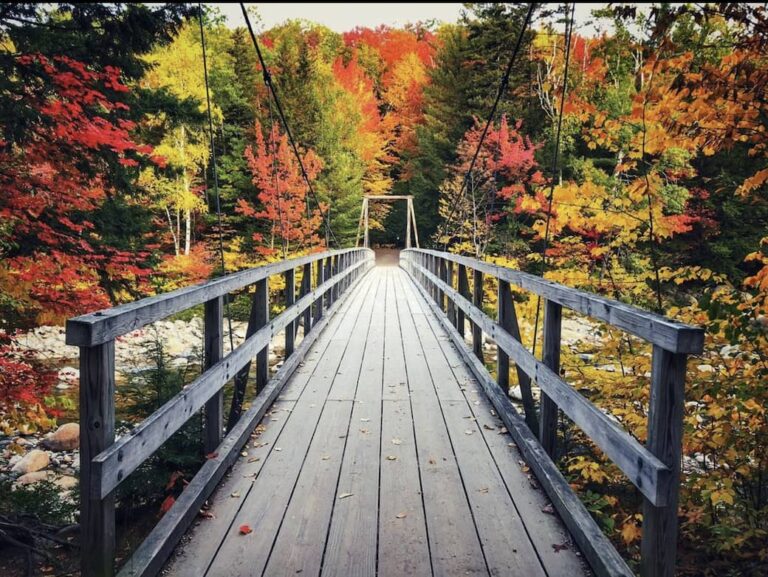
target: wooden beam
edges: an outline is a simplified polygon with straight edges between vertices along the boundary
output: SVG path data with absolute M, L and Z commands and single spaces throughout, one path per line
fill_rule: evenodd
M 543 362 L 554 374 L 559 375 L 560 367 L 561 328 L 562 318 L 562 306 L 549 300 L 545 300 L 544 322 L 543 353 L 542 358 Z M 556 450 L 558 415 L 558 407 L 545 391 L 541 392 L 541 414 L 539 438 L 544 450 L 554 459 Z
M 670 471 L 665 464 L 600 410 L 581 395 L 545 364 L 537 359 L 515 339 L 481 310 L 448 286 L 443 284 L 443 289 L 477 326 L 486 332 L 540 387 L 556 404 L 566 414 L 592 439 L 650 501 L 657 505 L 663 505 L 669 494 L 669 487 L 672 480 Z M 431 283 L 438 286 L 442 281 L 423 268 L 422 271 Z
M 684 387 L 687 358 L 685 354 L 674 354 L 654 345 L 652 363 L 651 392 L 648 422 L 647 448 L 671 470 L 671 481 L 669 485 L 665 506 L 659 507 L 644 498 L 643 513 L 643 527 L 641 549 L 641 574 L 645 577 L 672 577 L 675 573 L 676 557 L 678 541 L 678 499 L 680 480 L 681 451 L 683 431 L 684 397 Z
M 66 343 L 75 346 L 94 346 L 108 341 L 163 318 L 250 285 L 268 277 L 313 262 L 331 255 L 361 251 L 366 249 L 347 249 L 339 251 L 330 251 L 287 260 L 227 275 L 202 284 L 192 286 L 70 319 L 66 323 Z
M 269 292 L 268 277 L 257 282 L 255 286 L 254 303 L 256 326 L 257 331 L 268 325 L 269 321 Z M 269 379 L 269 368 L 268 364 L 269 350 L 269 345 L 271 338 L 276 332 L 273 324 L 269 333 L 270 338 L 266 342 L 258 351 L 256 355 L 256 392 L 260 391 L 266 384 Z M 287 322 L 281 323 L 283 328 L 288 326 L 295 318 L 286 318 Z
M 205 303 L 204 312 L 204 371 L 218 363 L 223 356 L 223 297 L 217 297 Z M 223 390 L 219 390 L 205 405 L 204 414 L 204 439 L 203 446 L 204 454 L 208 454 L 214 451 L 221 441 L 223 436 Z
M 423 249 L 410 249 L 428 254 L 435 254 L 511 283 L 570 309 L 610 324 L 671 352 L 697 354 L 703 351 L 704 332 L 701 328 L 676 322 L 654 313 L 594 294 L 564 286 L 527 273 L 488 263 L 464 256 Z
M 352 291 L 350 290 L 334 306 L 328 313 L 301 342 L 294 353 L 283 365 L 270 382 L 261 390 L 248 410 L 218 448 L 216 456 L 207 460 L 170 509 L 162 518 L 123 566 L 118 577 L 147 577 L 157 575 L 181 538 L 197 517 L 201 506 L 214 490 L 225 474 L 237 459 L 243 446 L 247 443 L 253 430 L 277 397 L 290 377 L 302 362 L 310 348 L 332 317 Z M 360 275 L 350 288 L 356 285 L 362 277 Z
M 474 269 L 473 272 L 473 302 L 474 306 L 481 310 L 484 296 L 483 283 L 483 274 L 480 270 Z M 482 362 L 484 362 L 482 343 L 482 328 L 480 324 L 476 322 L 472 324 L 473 346 L 473 350 L 477 358 Z
M 303 265 L 302 279 L 300 293 L 300 297 L 303 297 L 311 292 L 312 266 L 310 262 Z M 304 326 L 303 331 L 303 335 L 305 338 L 311 329 L 312 321 L 312 314 L 311 307 L 307 307 L 303 313 L 303 322 Z
M 467 269 L 465 265 L 461 264 L 458 267 L 458 292 L 463 296 L 468 299 L 470 298 L 469 284 L 468 280 Z M 457 306 L 457 328 L 460 335 L 464 338 L 466 327 L 464 310 Z
M 80 514 L 81 552 L 81 573 L 83 577 L 109 577 L 114 574 L 115 542 L 115 500 L 111 490 L 102 494 L 98 492 L 100 473 L 99 468 L 93 465 L 93 460 L 97 455 L 113 446 L 115 435 L 114 393 L 115 389 L 115 362 L 114 340 L 91 347 L 80 347 Z
M 284 273 L 284 278 L 285 286 L 284 290 L 285 306 L 287 308 L 294 304 L 296 299 L 295 286 L 295 269 L 290 269 Z M 292 322 L 287 325 L 285 331 L 285 358 L 289 357 L 293 352 L 295 347 L 295 338 L 297 331 L 297 322 Z

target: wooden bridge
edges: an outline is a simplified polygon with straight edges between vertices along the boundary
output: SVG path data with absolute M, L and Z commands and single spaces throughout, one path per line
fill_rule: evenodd
M 310 575 L 632 575 L 632 571 L 609 543 L 553 462 L 558 409 L 563 411 L 624 472 L 644 496 L 642 574 L 655 577 L 674 574 L 686 355 L 702 351 L 703 331 L 602 297 L 561 286 L 534 276 L 460 256 L 419 249 L 402 251 L 399 267 L 374 266 L 373 252 L 365 248 L 322 253 L 235 273 L 207 283 L 70 320 L 66 340 L 81 349 L 81 517 L 84 577 L 115 574 L 114 490 L 195 413 L 204 411 L 204 450 L 210 457 L 143 543 L 119 569 L 122 577 L 154 575 L 164 569 L 173 576 Z M 647 444 L 640 443 L 563 380 L 559 368 L 560 331 L 563 306 L 602 321 L 654 344 Z M 117 337 L 154 321 L 204 303 L 205 349 L 204 372 L 192 383 L 127 435 L 114 438 L 114 345 Z M 510 285 L 543 297 L 545 306 L 543 357 L 540 361 L 522 346 Z M 225 295 L 254 285 L 247 340 L 224 356 L 222 319 Z M 489 275 L 498 279 L 498 319 L 483 313 L 483 278 Z M 499 382 L 492 380 L 483 363 L 482 334 L 497 344 Z M 507 395 L 511 360 L 520 382 L 526 414 L 519 415 Z M 267 364 L 269 345 L 278 334 L 285 341 L 286 361 L 271 375 Z M 283 275 L 282 312 L 270 318 L 269 278 Z M 223 387 L 232 380 L 236 386 L 228 426 L 223 427 Z M 258 394 L 241 410 L 246 382 L 254 372 Z M 540 406 L 536 408 L 530 385 L 533 380 L 542 390 Z M 207 499 L 214 518 L 199 519 L 199 511 Z M 462 336 L 471 329 L 472 349 Z

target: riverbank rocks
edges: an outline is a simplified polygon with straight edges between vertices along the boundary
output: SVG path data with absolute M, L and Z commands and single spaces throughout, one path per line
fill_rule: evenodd
M 44 447 L 54 451 L 71 451 L 77 449 L 79 445 L 80 428 L 78 423 L 68 423 L 61 426 L 54 432 L 45 437 L 42 443 Z
M 43 470 L 24 474 L 15 481 L 15 485 L 29 485 L 43 481 L 48 480 L 48 472 Z
M 46 451 L 35 449 L 28 453 L 19 461 L 14 465 L 11 471 L 15 473 L 19 473 L 23 475 L 39 471 L 48 467 L 50 460 L 49 454 Z

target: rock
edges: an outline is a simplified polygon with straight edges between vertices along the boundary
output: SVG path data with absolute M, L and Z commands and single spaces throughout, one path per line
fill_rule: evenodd
M 186 367 L 188 363 L 187 359 L 186 358 L 182 356 L 182 357 L 175 358 L 171 360 L 170 364 L 173 368 L 177 368 L 177 369 Z
M 73 382 L 79 380 L 79 370 L 73 367 L 64 367 L 58 371 L 58 377 L 60 381 L 69 382 Z
M 65 382 L 60 382 L 54 387 L 58 390 L 65 391 L 71 388 L 71 385 L 70 385 Z
M 39 471 L 46 468 L 50 462 L 50 458 L 48 453 L 38 449 L 33 449 L 18 462 L 12 467 L 12 472 L 24 474 Z
M 599 370 L 607 372 L 616 372 L 616 367 L 612 364 L 607 364 L 605 365 L 601 365 L 596 367 L 597 370 Z
M 54 484 L 61 488 L 65 490 L 71 489 L 77 486 L 78 482 L 77 478 L 70 476 L 62 476 L 54 481 Z
M 17 454 L 16 454 L 12 456 L 11 456 L 8 463 L 11 468 L 12 468 L 18 463 L 22 460 L 22 456 Z
M 702 365 L 697 365 L 697 369 L 699 372 L 710 373 L 714 372 L 714 368 L 712 365 L 706 364 L 700 364 Z
M 594 354 L 582 353 L 578 355 L 579 359 L 585 362 L 590 362 L 594 359 Z
M 47 436 L 42 442 L 45 447 L 55 451 L 68 451 L 77 449 L 79 445 L 80 428 L 78 423 L 68 423 L 61 426 L 53 433 Z
M 25 474 L 18 478 L 15 482 L 16 485 L 28 485 L 40 482 L 46 480 L 48 475 L 48 471 L 44 471 L 40 471 L 30 472 Z

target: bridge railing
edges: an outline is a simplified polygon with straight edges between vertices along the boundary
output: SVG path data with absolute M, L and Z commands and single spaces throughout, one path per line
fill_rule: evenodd
M 373 264 L 373 252 L 364 248 L 317 253 L 227 275 L 214 280 L 68 320 L 65 341 L 80 348 L 80 474 L 82 550 L 82 577 L 104 577 L 114 575 L 115 545 L 115 488 L 155 452 L 198 411 L 204 409 L 204 452 L 209 456 L 189 485 L 124 565 L 120 576 L 155 575 L 228 468 L 233 464 L 252 431 L 303 358 L 313 341 L 351 288 Z M 204 365 L 201 375 L 127 434 L 115 440 L 115 339 L 143 326 L 203 303 L 204 307 Z M 223 308 L 226 294 L 251 286 L 255 286 L 245 341 L 224 356 Z M 269 278 L 280 274 L 285 278 L 284 310 L 272 319 L 269 314 Z M 283 330 L 285 334 L 285 362 L 270 380 L 268 368 L 268 349 L 272 338 Z M 256 359 L 256 396 L 245 414 L 241 410 L 252 359 Z M 226 434 L 223 425 L 223 387 L 233 379 L 235 385 Z M 303 339 L 297 347 L 296 343 L 299 320 L 303 319 Z M 297 300 L 295 282 L 297 268 L 303 272 Z
M 556 449 L 558 409 L 564 412 L 617 465 L 644 496 L 641 572 L 648 576 L 673 576 L 677 543 L 677 513 L 683 424 L 684 388 L 687 355 L 702 352 L 704 334 L 701 328 L 689 326 L 617 301 L 554 283 L 533 275 L 466 257 L 437 251 L 413 249 L 401 252 L 401 263 L 432 300 L 444 323 L 455 329 L 449 332 L 488 394 L 498 412 L 594 569 L 599 573 L 611 575 L 628 573 L 629 569 L 603 535 L 547 455 L 553 457 Z M 560 377 L 561 320 L 564 307 L 614 326 L 653 344 L 647 441 L 645 446 Z M 544 304 L 542 361 L 538 359 L 522 345 L 510 284 L 541 296 Z M 484 274 L 498 279 L 498 312 L 495 320 L 482 311 Z M 488 334 L 497 346 L 497 383 L 493 382 L 483 364 L 482 333 Z M 510 359 L 515 363 L 526 420 L 521 419 L 508 397 Z M 466 320 L 471 321 L 473 356 L 463 340 Z M 540 409 L 537 414 L 531 390 L 532 380 L 541 388 Z M 470 293 L 470 273 L 474 283 Z

